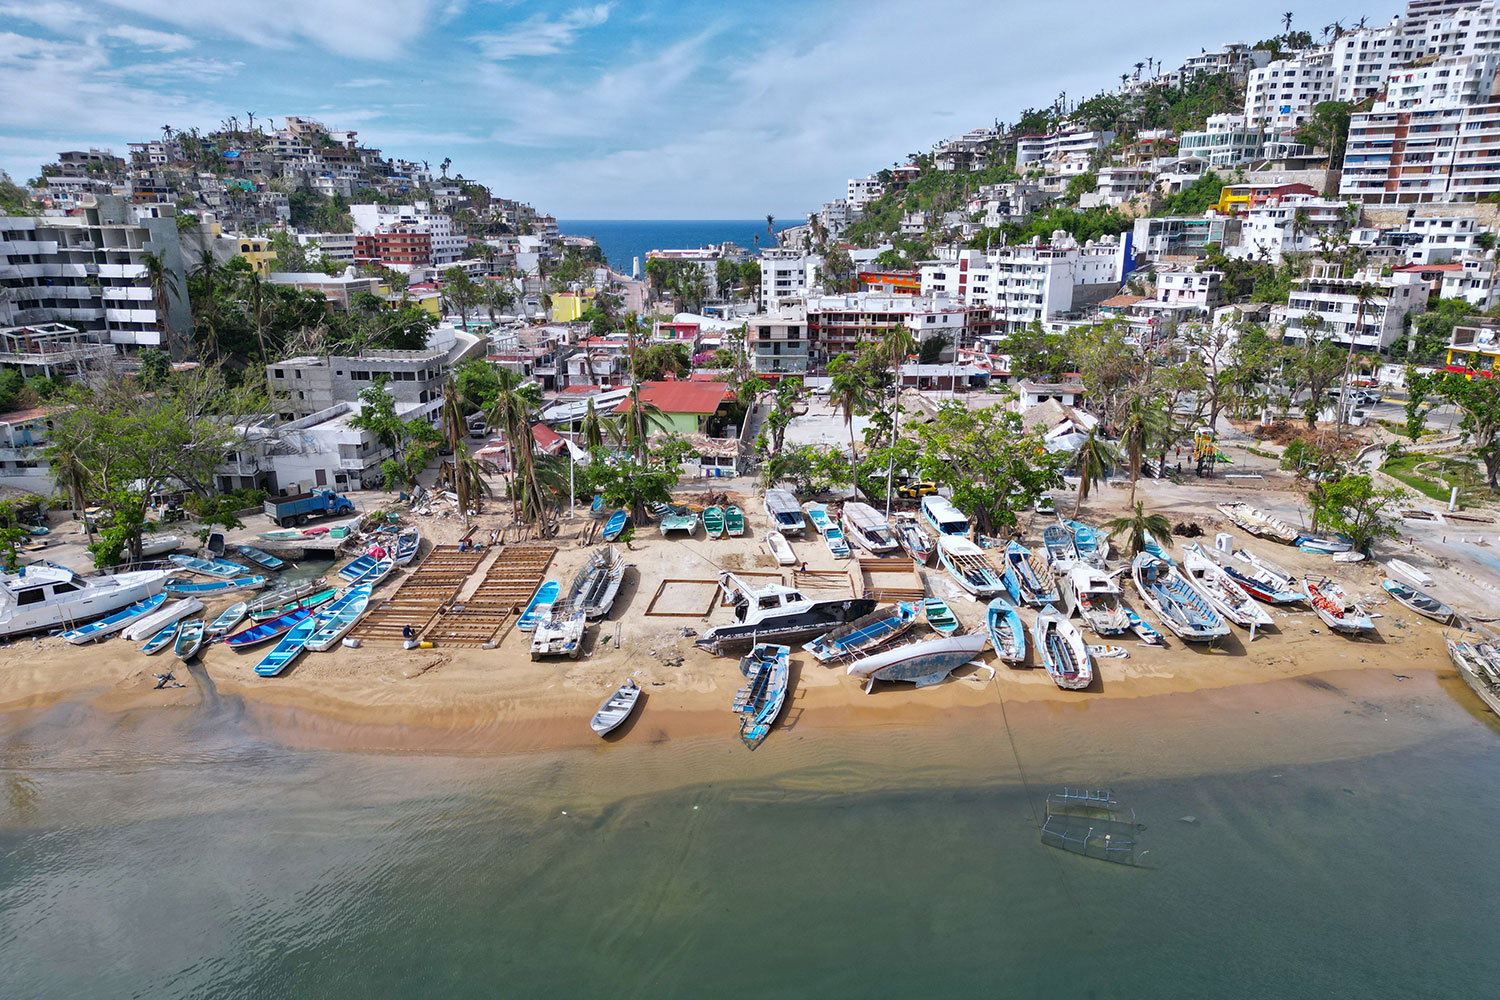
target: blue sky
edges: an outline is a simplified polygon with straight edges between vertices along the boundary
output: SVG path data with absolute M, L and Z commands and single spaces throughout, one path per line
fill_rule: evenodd
M 1149 56 L 1173 63 L 1198 49 L 1234 40 L 1253 42 L 1278 32 L 1283 9 L 1316 35 L 1332 19 L 1383 21 L 1401 6 L 1360 10 L 1336 1 L 1269 5 L 1262 0 L 1165 0 L 1127 5 L 1116 0 L 779 2 L 643 0 L 591 3 L 462 0 L 0 0 L 0 169 L 25 179 L 62 149 L 113 146 L 158 135 L 162 126 L 211 128 L 231 114 L 276 120 L 294 113 L 353 130 L 388 154 L 436 163 L 451 156 L 454 169 L 563 218 L 798 218 L 844 192 L 845 178 L 870 172 L 953 133 L 1014 118 L 1022 108 L 1096 93 Z

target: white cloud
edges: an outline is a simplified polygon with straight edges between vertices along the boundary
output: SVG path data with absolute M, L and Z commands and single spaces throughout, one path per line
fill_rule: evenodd
M 488 32 L 476 34 L 471 39 L 485 56 L 491 60 L 500 61 L 522 57 L 536 57 L 556 54 L 571 46 L 576 36 L 582 31 L 603 25 L 609 18 L 613 3 L 600 3 L 592 6 L 576 8 L 555 19 L 549 19 L 544 15 L 535 15 L 501 32 Z
M 337 86 L 348 88 L 366 88 L 391 86 L 392 81 L 382 77 L 361 77 L 341 81 Z
M 14 19 L 26 21 L 58 33 L 70 32 L 92 21 L 92 15 L 80 5 L 62 0 L 39 0 L 39 2 L 19 3 L 0 3 L 0 19 Z
M 107 29 L 106 34 L 141 48 L 162 52 L 177 52 L 193 47 L 193 40 L 181 34 L 165 32 L 124 24 L 116 24 Z

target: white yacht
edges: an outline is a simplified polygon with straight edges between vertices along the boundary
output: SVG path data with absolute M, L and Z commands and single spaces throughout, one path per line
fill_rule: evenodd
M 23 567 L 15 574 L 0 574 L 0 636 L 11 636 L 62 627 L 72 627 L 107 615 L 162 592 L 169 573 L 163 570 L 134 571 L 110 575 L 82 577 L 65 567 L 50 563 L 40 563 Z

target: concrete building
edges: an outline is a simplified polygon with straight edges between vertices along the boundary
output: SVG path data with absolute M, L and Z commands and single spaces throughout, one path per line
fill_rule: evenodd
M 1461 270 L 1446 272 L 1442 279 L 1442 298 L 1463 299 L 1481 311 L 1487 312 L 1500 304 L 1500 284 L 1496 280 L 1496 266 L 1494 260 L 1474 259 L 1463 260 Z
M 330 302 L 347 308 L 354 296 L 363 293 L 382 295 L 387 290 L 378 277 L 360 276 L 349 273 L 331 276 L 321 272 L 272 272 L 267 279 L 274 284 L 290 286 L 302 291 L 320 292 Z
M 78 376 L 118 355 L 118 349 L 106 340 L 104 333 L 97 331 L 83 331 L 61 323 L 47 323 L 38 325 L 0 329 L 0 366 L 15 367 L 23 377 L 39 376 Z
M 0 413 L 0 485 L 25 490 L 45 496 L 52 496 L 57 488 L 52 478 L 50 467 L 44 453 L 51 425 L 50 416 L 55 410 L 51 407 L 38 407 Z
M 867 204 L 883 194 L 883 185 L 877 174 L 871 174 L 863 178 L 850 178 L 847 183 L 847 192 L 846 201 L 849 208 L 857 212 L 862 210 Z
M 1219 114 L 1207 117 L 1205 130 L 1183 131 L 1179 141 L 1179 156 L 1201 159 L 1211 168 L 1217 170 L 1229 170 L 1260 158 L 1264 150 L 1265 134 L 1258 125 L 1251 124 L 1244 115 Z
M 354 233 L 324 233 L 296 233 L 295 238 L 300 245 L 308 248 L 308 254 L 319 253 L 323 256 L 345 263 L 354 263 L 357 237 Z
M 1185 306 L 1205 317 L 1222 304 L 1222 288 L 1223 272 L 1215 270 L 1174 270 L 1158 271 L 1155 276 L 1157 285 L 1157 299 L 1170 306 L 1179 307 Z
M 804 299 L 816 283 L 817 273 L 823 262 L 822 256 L 772 248 L 762 252 L 760 263 L 761 273 L 759 308 L 762 312 L 773 312 L 784 305 Z
M 779 311 L 756 315 L 747 319 L 747 341 L 755 371 L 762 374 L 803 374 L 810 370 L 810 352 L 811 344 L 806 311 L 802 308 L 789 307 Z
M 1454 327 L 1447 350 L 1446 365 L 1449 371 L 1466 374 L 1475 373 L 1491 378 L 1500 366 L 1500 321 L 1489 319 L 1478 319 L 1473 321 L 1467 321 Z
M 1154 171 L 1146 167 L 1122 165 L 1113 165 L 1098 169 L 1096 189 L 1080 196 L 1079 208 L 1121 205 L 1151 190 L 1155 175 Z
M 424 200 L 405 205 L 357 204 L 349 206 L 356 236 L 373 236 L 388 233 L 426 234 L 430 261 L 436 265 L 445 266 L 458 260 L 468 244 L 468 238 L 454 230 L 452 219 L 447 215 L 436 211 Z
M 449 351 L 437 349 L 420 351 L 370 351 L 358 357 L 340 356 L 304 356 L 266 364 L 266 372 L 272 407 L 283 420 L 294 420 L 329 409 L 339 403 L 357 403 L 362 390 L 369 388 L 384 378 L 386 388 L 404 419 L 433 418 L 441 407 L 442 387 L 448 371 Z
M 1203 217 L 1143 217 L 1135 219 L 1133 237 L 1133 251 L 1155 258 L 1167 256 L 1205 256 L 1209 244 L 1223 249 L 1239 243 L 1242 221 L 1236 217 L 1211 214 Z
M 880 340 L 891 328 L 906 327 L 920 344 L 936 337 L 943 337 L 949 357 L 970 335 L 969 309 L 951 298 L 873 293 L 849 293 L 842 295 L 811 296 L 807 299 L 806 310 L 809 338 L 809 370 L 822 367 L 839 354 L 855 351 L 860 343 Z
M 273 495 L 292 495 L 325 485 L 339 491 L 374 487 L 380 479 L 380 465 L 393 454 L 373 434 L 350 425 L 362 408 L 358 403 L 343 402 L 296 419 L 281 422 L 270 418 L 237 428 L 240 437 L 222 464 L 215 469 L 215 483 L 220 490 L 263 489 Z
M 1087 172 L 1095 157 L 1115 139 L 1115 132 L 1072 129 L 1060 131 L 1046 135 L 1023 136 L 1017 140 L 1016 167 L 1023 172 L 1029 169 L 1041 170 L 1045 173 L 1067 177 Z
M 991 309 L 997 331 L 1021 329 L 1036 320 L 1044 321 L 1079 311 L 1115 293 L 1128 272 L 1128 239 L 1107 239 L 1081 245 L 1061 231 L 1046 245 L 1038 239 L 1023 246 L 1002 248 L 986 254 L 972 250 L 961 250 L 942 260 L 922 263 L 922 295 L 948 297 L 967 306 Z
M 1363 273 L 1351 278 L 1316 276 L 1295 279 L 1285 311 L 1284 339 L 1302 343 L 1311 334 L 1325 341 L 1345 345 L 1354 344 L 1356 350 L 1373 351 L 1384 350 L 1402 336 L 1407 314 L 1424 311 L 1428 300 L 1428 290 L 1425 282 L 1403 283 L 1371 273 Z M 1355 294 L 1360 285 L 1374 285 L 1377 293 L 1361 304 Z
M 1251 258 L 1265 256 L 1274 261 L 1279 261 L 1284 253 L 1310 253 L 1316 251 L 1333 235 L 1347 231 L 1350 227 L 1353 215 L 1347 202 L 1302 194 L 1294 194 L 1265 201 L 1250 209 L 1244 218 L 1239 246 L 1228 251 L 1231 256 Z
M 1290 134 L 1306 121 L 1316 105 L 1334 99 L 1338 74 L 1334 66 L 1332 52 L 1326 49 L 1310 49 L 1251 71 L 1247 79 L 1244 113 L 1247 123 L 1260 125 L 1277 134 Z

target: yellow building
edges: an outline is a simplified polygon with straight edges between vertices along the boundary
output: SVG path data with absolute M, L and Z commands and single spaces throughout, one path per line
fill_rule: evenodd
M 552 294 L 551 305 L 551 321 L 556 322 L 571 322 L 579 320 L 582 316 L 594 303 L 595 289 L 589 289 L 583 292 L 560 292 Z
M 1490 320 L 1481 320 L 1476 323 L 1462 324 L 1454 327 L 1447 353 L 1447 370 L 1457 373 L 1478 372 L 1487 376 L 1500 369 L 1500 323 Z
M 271 273 L 272 265 L 276 258 L 275 252 L 271 250 L 269 240 L 255 237 L 243 237 L 235 240 L 237 247 L 236 253 L 246 259 L 260 277 L 265 278 Z

